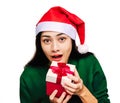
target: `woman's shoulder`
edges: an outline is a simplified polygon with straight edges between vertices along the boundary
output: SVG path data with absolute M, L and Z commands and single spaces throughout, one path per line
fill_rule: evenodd
M 25 66 L 23 71 L 21 75 L 21 77 L 25 78 L 30 77 L 28 78 L 41 75 L 46 73 L 48 69 L 44 67 L 35 67 L 29 66 Z
M 85 69 L 85 67 L 87 71 L 88 69 L 95 72 L 97 71 L 101 71 L 102 69 L 101 65 L 99 61 L 96 56 L 92 53 L 89 54 L 83 57 L 79 58 L 80 59 L 74 62 L 76 62 L 76 66 L 79 68 L 81 68 Z
M 70 60 L 70 63 L 76 63 L 74 64 L 78 63 L 76 64 L 81 63 L 92 63 L 92 64 L 97 61 L 98 61 L 98 60 L 94 54 L 90 52 L 89 52 L 85 54 L 82 54 L 79 56 L 80 57 L 73 60 Z
M 83 60 L 82 61 L 94 62 L 98 61 L 98 60 L 94 54 L 92 53 L 88 53 L 86 54 L 82 54 L 83 56 L 82 55 L 80 59 L 79 57 L 79 61 Z
M 83 56 L 82 56 L 78 59 L 73 60 L 69 63 L 75 65 L 76 65 L 76 67 L 80 69 L 81 70 L 87 71 L 85 70 L 89 71 L 88 70 L 94 71 L 95 68 L 95 72 L 97 69 L 97 71 L 102 69 L 100 64 L 98 60 L 94 54 L 92 53 L 88 53 L 90 54 L 83 54 Z

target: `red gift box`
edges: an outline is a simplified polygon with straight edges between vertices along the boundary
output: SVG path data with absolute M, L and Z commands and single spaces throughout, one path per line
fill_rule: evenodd
M 75 66 L 70 64 L 62 63 L 58 63 L 54 61 L 53 61 L 47 73 L 46 78 L 46 91 L 47 95 L 50 95 L 56 88 L 58 91 L 56 95 L 56 97 L 60 97 L 63 92 L 65 92 L 64 88 L 62 87 L 62 83 L 66 82 L 67 81 L 71 82 L 71 81 L 67 76 L 67 74 L 72 75 L 74 74 Z

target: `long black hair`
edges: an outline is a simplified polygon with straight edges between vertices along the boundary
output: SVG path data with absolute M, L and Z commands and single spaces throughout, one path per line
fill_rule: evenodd
M 33 57 L 26 65 L 27 66 L 37 67 L 42 66 L 49 64 L 49 60 L 48 59 L 45 55 L 42 49 L 40 40 L 41 38 L 41 33 L 39 33 L 36 35 L 35 46 L 36 44 L 36 49 L 35 53 Z M 78 52 L 77 47 L 75 43 L 75 40 L 72 39 L 72 49 L 69 59 L 73 59 L 72 60 L 76 59 L 80 59 L 80 58 L 88 56 L 88 55 L 93 53 L 88 52 L 86 54 L 82 54 Z

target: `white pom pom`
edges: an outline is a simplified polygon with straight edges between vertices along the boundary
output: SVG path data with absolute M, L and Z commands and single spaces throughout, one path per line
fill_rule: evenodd
M 84 54 L 88 52 L 88 46 L 84 44 L 85 45 L 78 45 L 78 51 L 82 54 Z

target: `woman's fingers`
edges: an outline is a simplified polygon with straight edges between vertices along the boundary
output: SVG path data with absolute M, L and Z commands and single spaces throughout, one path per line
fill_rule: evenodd
M 79 82 L 79 77 L 78 77 L 71 75 L 67 75 L 67 76 L 72 82 L 73 83 L 74 82 L 75 83 Z
M 67 103 L 71 97 L 71 95 L 67 95 L 63 102 L 61 103 Z
M 71 95 L 77 91 L 79 87 L 79 84 L 69 83 L 70 82 L 66 83 L 68 82 L 64 83 L 63 87 L 65 88 L 66 92 L 70 94 Z
M 56 95 L 58 91 L 59 90 L 54 90 L 53 92 L 49 97 L 50 101 L 54 101 Z
M 59 90 L 54 90 L 53 92 L 49 97 L 49 98 L 51 102 L 52 103 L 67 103 L 71 97 L 72 96 L 68 95 L 66 97 L 66 92 L 63 92 L 59 98 L 55 97 L 58 91 Z
M 78 94 L 81 89 L 82 89 L 83 83 L 83 82 L 78 73 L 76 69 L 75 68 L 75 72 L 74 75 L 68 75 L 68 78 L 71 79 L 72 82 L 67 82 L 67 80 L 64 84 L 63 82 L 63 87 L 65 88 L 66 92 L 70 94 L 70 95 L 77 94 Z

